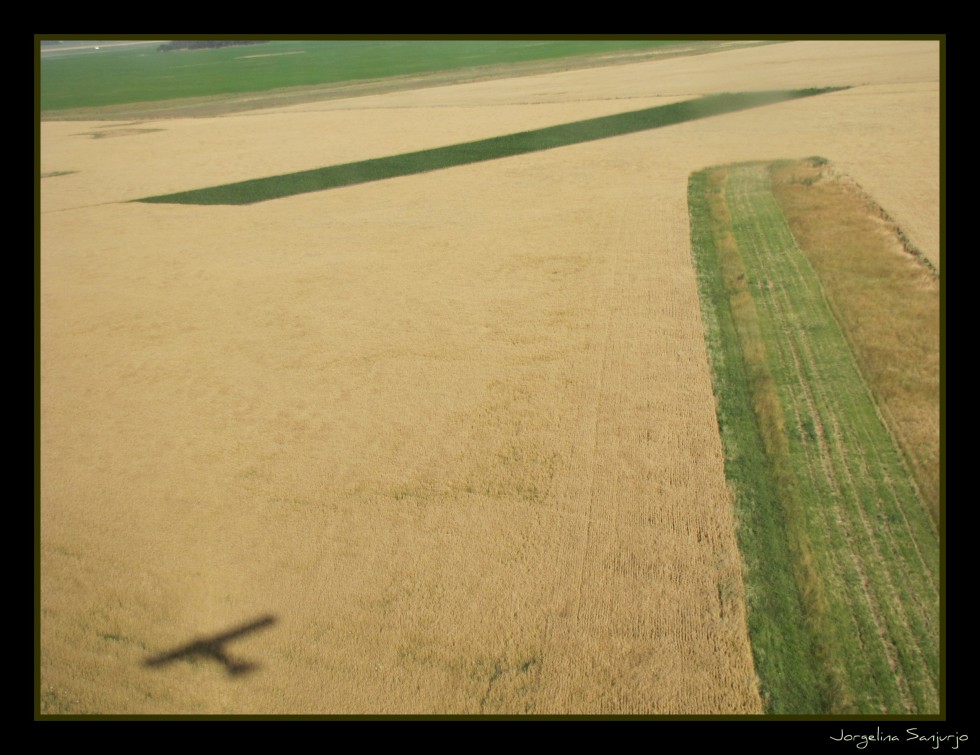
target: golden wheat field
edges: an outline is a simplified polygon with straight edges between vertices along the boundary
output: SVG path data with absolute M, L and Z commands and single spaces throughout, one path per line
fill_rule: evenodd
M 40 692 L 42 713 L 275 713 L 736 714 L 762 711 L 746 629 L 742 579 L 691 257 L 686 192 L 689 173 L 715 163 L 824 155 L 860 184 L 939 266 L 939 43 L 923 41 L 785 43 L 686 57 L 321 102 L 207 118 L 124 122 L 41 122 L 40 233 Z M 483 138 L 719 92 L 841 85 L 844 91 L 580 145 L 240 207 L 127 203 L 136 198 Z M 147 662 L 199 641 L 170 662 Z

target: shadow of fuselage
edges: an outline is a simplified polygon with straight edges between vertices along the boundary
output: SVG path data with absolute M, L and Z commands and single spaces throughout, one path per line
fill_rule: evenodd
M 197 639 L 173 650 L 146 659 L 142 665 L 152 668 L 159 668 L 179 660 L 193 660 L 199 658 L 210 658 L 222 664 L 230 676 L 237 676 L 251 672 L 258 668 L 258 664 L 236 659 L 229 655 L 225 647 L 226 644 L 243 636 L 270 626 L 276 622 L 274 615 L 267 615 L 223 633 Z

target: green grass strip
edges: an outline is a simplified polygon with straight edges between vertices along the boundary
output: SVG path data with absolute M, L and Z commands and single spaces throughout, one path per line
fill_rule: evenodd
M 821 665 L 805 605 L 806 600 L 794 565 L 801 559 L 791 534 L 785 496 L 786 473 L 773 446 L 780 436 L 772 431 L 774 389 L 753 300 L 747 290 L 745 269 L 730 229 L 725 194 L 728 170 L 715 168 L 691 174 L 688 193 L 692 244 L 707 345 L 711 361 L 718 423 L 725 450 L 725 475 L 735 496 L 739 543 L 743 558 L 749 633 L 766 713 L 774 714 L 811 713 L 829 710 L 832 704 L 831 681 Z
M 746 164 L 695 174 L 690 183 L 692 237 L 728 476 L 736 495 L 740 545 L 744 556 L 750 638 L 770 713 L 898 714 L 937 713 L 939 672 L 938 538 L 906 470 L 893 437 L 879 415 L 839 323 L 827 305 L 819 278 L 793 237 L 771 191 L 767 164 Z
M 211 187 L 135 200 L 143 202 L 208 205 L 244 205 L 306 193 L 382 180 L 519 155 L 659 128 L 708 117 L 835 91 L 841 88 L 823 88 L 712 95 L 687 101 L 448 146 Z
M 46 43 L 41 54 L 40 108 L 43 114 L 63 110 L 198 97 L 222 96 L 398 77 L 404 78 L 444 71 L 457 71 L 557 59 L 573 59 L 583 56 L 651 51 L 688 43 L 660 40 L 279 40 L 246 47 L 158 52 L 155 45 L 113 46 L 70 52 L 59 49 L 86 46 L 85 42 Z

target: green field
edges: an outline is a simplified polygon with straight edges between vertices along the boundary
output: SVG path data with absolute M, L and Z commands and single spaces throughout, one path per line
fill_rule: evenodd
M 273 41 L 258 45 L 215 49 L 157 52 L 155 46 L 106 48 L 77 54 L 46 54 L 41 56 L 40 105 L 42 112 L 184 98 L 259 92 L 288 87 L 308 86 L 427 73 L 437 71 L 607 53 L 647 50 L 678 43 L 660 40 L 516 40 L 406 40 Z
M 768 164 L 747 164 L 706 170 L 692 175 L 689 190 L 693 248 L 715 389 L 718 419 L 726 454 L 726 473 L 735 495 L 745 572 L 750 638 L 767 709 L 771 713 L 854 714 L 939 713 L 939 538 L 890 432 L 881 419 L 841 327 L 828 308 L 818 276 L 796 243 L 771 192 Z
M 658 128 L 698 119 L 815 95 L 838 90 L 827 88 L 713 95 L 672 104 L 580 121 L 524 132 L 432 149 L 182 192 L 145 198 L 137 201 L 163 203 L 210 205 L 245 205 L 305 193 L 352 185 L 518 155 Z

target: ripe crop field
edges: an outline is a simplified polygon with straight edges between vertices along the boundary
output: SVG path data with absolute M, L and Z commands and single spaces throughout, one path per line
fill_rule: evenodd
M 765 710 L 750 637 L 734 500 L 726 478 L 690 238 L 687 177 L 708 165 L 821 154 L 860 183 L 938 267 L 939 45 L 935 42 L 801 42 L 306 102 L 212 116 L 40 122 L 39 706 L 42 714 L 141 713 L 507 713 L 752 714 Z M 850 88 L 602 139 L 241 205 L 164 204 L 136 200 L 477 142 L 720 94 L 826 87 Z
M 725 443 L 728 473 L 736 490 L 749 605 L 749 620 L 763 692 L 773 712 L 856 713 L 933 713 L 938 711 L 939 645 L 939 541 L 926 505 L 907 475 L 898 447 L 878 412 L 846 337 L 827 304 L 819 277 L 796 242 L 770 188 L 770 165 L 753 163 L 699 172 L 691 180 L 692 233 L 716 383 L 719 423 Z M 934 420 L 938 422 L 938 381 L 932 387 Z M 883 264 L 906 268 L 909 262 L 896 257 Z M 905 291 L 909 301 L 921 293 L 915 285 Z

